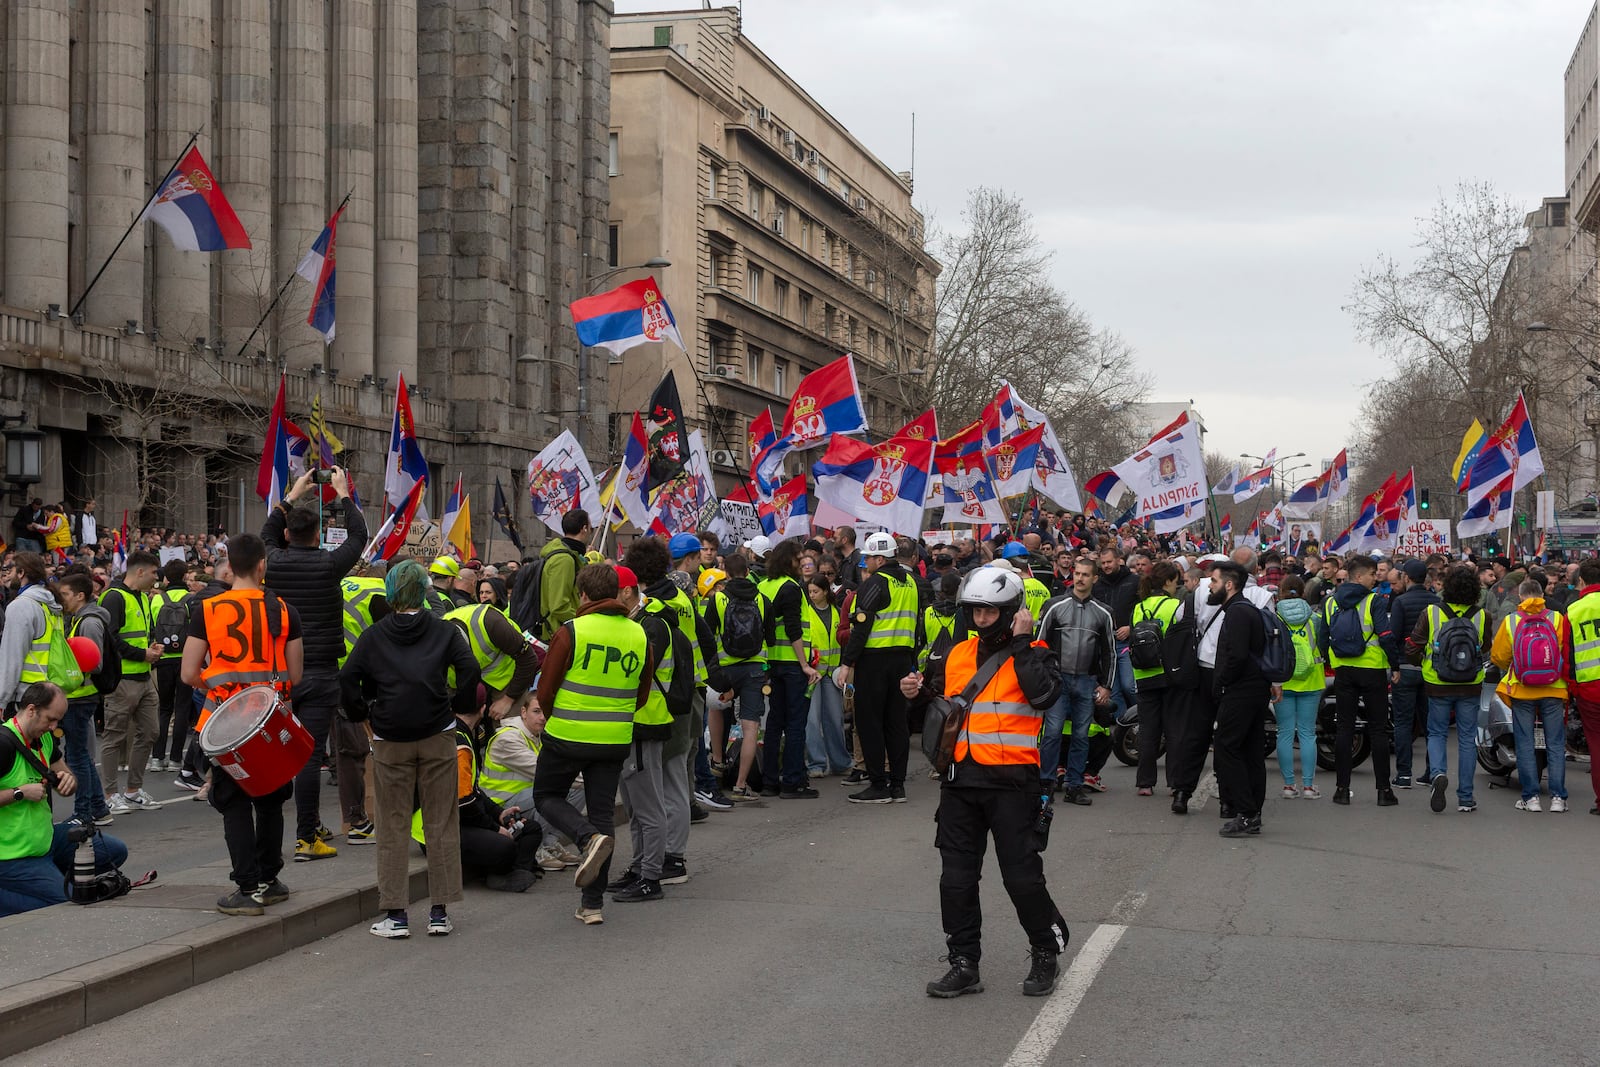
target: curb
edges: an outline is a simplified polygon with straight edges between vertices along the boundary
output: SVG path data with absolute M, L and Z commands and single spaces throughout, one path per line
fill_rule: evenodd
M 0 990 L 0 1058 L 26 1051 L 240 969 L 251 966 L 351 927 L 379 913 L 376 878 L 370 882 L 347 888 L 310 889 L 296 894 L 261 917 L 228 917 L 38 979 Z M 427 872 L 424 864 L 408 873 L 412 901 L 427 895 Z

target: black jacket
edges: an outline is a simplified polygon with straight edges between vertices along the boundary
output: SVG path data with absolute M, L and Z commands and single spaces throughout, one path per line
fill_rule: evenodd
M 980 644 L 977 665 L 978 670 L 994 655 L 1011 653 L 1019 685 L 1030 706 L 1041 713 L 1056 703 L 1060 690 L 1059 674 L 1055 658 L 1049 649 L 1034 646 L 1029 636 L 1014 636 L 991 652 Z M 1017 790 L 1038 793 L 1041 778 L 1038 764 L 994 766 L 979 763 L 969 757 L 955 764 L 954 778 L 945 778 L 942 785 L 956 787 Z M 935 659 L 931 656 L 924 672 L 924 691 L 944 694 L 946 658 Z
M 1406 637 L 1412 633 L 1418 621 L 1426 612 L 1428 606 L 1441 604 L 1440 597 L 1422 585 L 1412 585 L 1405 592 L 1392 597 L 1390 603 L 1390 620 L 1395 649 L 1390 653 L 1390 667 L 1396 669 L 1407 662 L 1401 647 Z
M 1258 608 L 1240 593 L 1224 604 L 1214 672 L 1214 693 L 1220 697 L 1226 690 L 1258 688 L 1265 692 L 1269 685 L 1256 660 L 1265 650 L 1265 628 Z
M 1124 565 L 1113 575 L 1103 575 L 1095 581 L 1091 594 L 1093 598 L 1105 604 L 1111 612 L 1115 628 L 1130 627 L 1132 612 L 1137 603 L 1138 578 Z
M 347 540 L 337 548 L 326 552 L 320 548 L 289 545 L 285 538 L 286 511 L 273 507 L 260 533 L 268 548 L 266 585 L 299 612 L 302 627 L 305 673 L 333 674 L 338 668 L 338 661 L 344 650 L 343 595 L 339 584 L 359 560 L 369 535 L 361 512 L 352 502 L 343 502 Z
M 481 672 L 462 628 L 424 611 L 387 615 L 365 630 L 355 644 L 339 676 L 342 702 L 347 717 L 354 722 L 370 720 L 374 735 L 386 741 L 416 741 L 450 729 L 456 715 L 472 713 Z M 453 696 L 447 684 L 446 669 L 455 668 L 455 688 Z

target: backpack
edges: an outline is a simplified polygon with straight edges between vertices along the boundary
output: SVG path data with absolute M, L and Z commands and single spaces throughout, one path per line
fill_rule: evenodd
M 105 695 L 114 691 L 122 680 L 122 660 L 103 637 L 100 643 L 101 659 L 100 668 L 91 674 L 90 678 L 98 694 Z M 73 619 L 69 636 L 75 636 L 79 625 L 86 616 L 81 614 Z M 103 635 L 105 631 L 105 619 L 101 617 Z
M 572 556 L 576 568 L 581 558 L 569 548 L 564 547 L 550 556 L 541 555 L 520 567 L 510 606 L 511 618 L 523 630 L 538 637 L 546 637 L 546 618 L 542 603 L 542 573 L 547 563 L 557 555 L 564 554 Z
M 83 686 L 84 676 L 70 645 L 61 611 L 45 608 L 46 629 L 49 645 L 45 667 L 46 679 L 67 693 Z
M 1191 690 L 1199 684 L 1198 648 L 1206 632 L 1221 619 L 1222 611 L 1215 612 L 1203 630 L 1197 626 L 1192 601 L 1183 616 L 1176 619 L 1164 633 L 1162 655 L 1166 671 L 1163 675 L 1145 679 L 1139 684 L 1149 686 L 1153 683 L 1164 682 L 1164 688 L 1171 690 Z
M 1356 659 L 1365 654 L 1368 645 L 1361 603 L 1345 609 L 1335 604 L 1329 627 L 1329 648 L 1334 655 L 1346 659 Z
M 188 628 L 190 620 L 190 598 L 187 593 L 175 600 L 169 600 L 165 592 L 155 617 L 151 639 L 151 645 L 161 645 L 164 653 L 172 651 L 171 645 L 181 645 Z
M 1301 682 L 1311 678 L 1318 664 L 1310 633 L 1311 628 L 1315 621 L 1314 615 L 1298 628 L 1287 626 L 1293 642 L 1294 652 L 1294 669 L 1290 680 Z
M 766 626 L 759 600 L 744 600 L 726 596 L 723 603 L 720 631 L 720 639 L 723 650 L 731 660 L 748 660 L 762 655 L 766 646 Z
M 1545 611 L 1535 615 L 1526 614 L 1518 610 L 1516 616 L 1512 652 L 1512 669 L 1517 681 L 1525 685 L 1540 687 L 1554 686 L 1565 676 L 1564 651 L 1549 613 Z
M 1272 609 L 1252 605 L 1261 617 L 1265 632 L 1265 640 L 1262 653 L 1254 657 L 1254 661 L 1269 683 L 1280 684 L 1296 677 L 1297 653 L 1293 637 L 1288 627 Z
M 1129 660 L 1132 667 L 1139 670 L 1161 669 L 1164 664 L 1163 657 L 1164 627 L 1158 615 L 1151 615 L 1138 621 L 1131 627 L 1128 644 Z
M 1480 634 L 1476 609 L 1464 615 L 1453 615 L 1447 607 L 1441 606 L 1443 620 L 1435 631 L 1430 653 L 1430 662 L 1434 672 L 1442 682 L 1457 683 L 1471 683 L 1477 681 L 1482 665 Z

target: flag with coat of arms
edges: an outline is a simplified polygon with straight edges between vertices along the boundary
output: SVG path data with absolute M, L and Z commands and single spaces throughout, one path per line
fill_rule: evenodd
M 875 446 L 834 433 L 821 460 L 813 466 L 817 498 L 862 522 L 879 525 L 894 533 L 920 537 L 924 502 L 933 464 L 934 442 L 895 438 Z

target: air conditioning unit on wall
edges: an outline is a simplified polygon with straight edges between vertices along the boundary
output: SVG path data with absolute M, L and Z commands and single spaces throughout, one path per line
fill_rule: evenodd
M 735 452 L 729 450 L 713 450 L 709 452 L 709 457 L 712 463 L 725 466 L 734 466 L 736 462 Z

